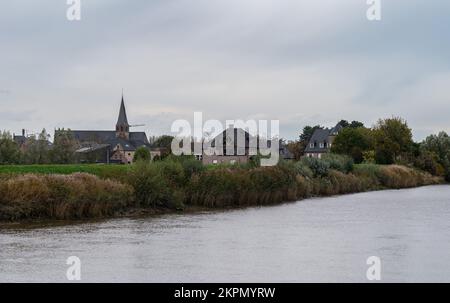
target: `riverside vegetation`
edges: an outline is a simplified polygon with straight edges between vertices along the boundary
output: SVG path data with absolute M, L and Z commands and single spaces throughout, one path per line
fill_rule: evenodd
M 276 167 L 259 167 L 257 157 L 245 165 L 229 165 L 205 166 L 199 161 L 187 156 L 178 157 L 170 156 L 151 162 L 149 151 L 145 148 L 135 152 L 136 163 L 132 165 L 113 165 L 79 164 L 75 152 L 77 146 L 70 131 L 61 131 L 50 149 L 45 130 L 36 138 L 30 138 L 26 149 L 20 149 L 7 131 L 0 134 L 0 221 L 14 221 L 28 219 L 76 219 L 148 212 L 183 210 L 195 208 L 211 209 L 265 205 L 297 200 L 317 196 L 325 196 L 383 189 L 396 189 L 443 183 L 445 178 L 450 183 L 450 136 L 444 132 L 429 136 L 421 143 L 413 142 L 412 131 L 405 120 L 394 117 L 378 121 L 373 128 L 366 128 L 362 122 L 341 120 L 339 124 L 344 128 L 335 138 L 331 151 L 320 159 L 304 157 L 304 150 L 315 129 L 321 126 L 305 126 L 299 140 L 286 144 L 297 160 L 290 162 L 281 161 Z M 163 136 L 155 140 L 155 147 L 170 147 L 171 136 Z
M 191 157 L 169 157 L 157 162 L 139 161 L 131 166 L 119 166 L 81 165 L 80 172 L 72 173 L 70 166 L 64 170 L 55 166 L 37 168 L 33 166 L 28 166 L 29 174 L 24 166 L 19 172 L 7 167 L 0 171 L 0 221 L 16 221 L 30 219 L 77 219 L 102 217 L 125 214 L 137 209 L 183 210 L 195 207 L 211 209 L 267 205 L 299 200 L 316 196 L 325 196 L 391 188 L 395 189 L 442 183 L 443 179 L 414 168 L 398 165 L 354 164 L 350 157 L 341 155 L 329 154 L 321 159 L 305 158 L 297 162 L 281 162 L 275 167 L 259 167 L 255 164 L 207 166 Z

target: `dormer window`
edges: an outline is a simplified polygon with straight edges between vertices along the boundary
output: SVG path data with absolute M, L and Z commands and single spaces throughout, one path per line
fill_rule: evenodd
M 320 143 L 320 148 L 324 148 L 324 143 Z
M 314 143 L 310 143 L 310 147 L 313 148 L 314 147 Z

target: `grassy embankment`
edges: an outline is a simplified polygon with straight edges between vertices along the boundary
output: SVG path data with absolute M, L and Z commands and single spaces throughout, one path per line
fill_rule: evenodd
M 117 179 L 127 174 L 131 167 L 124 165 L 113 165 L 91 164 L 68 164 L 66 165 L 50 164 L 44 165 L 0 165 L 0 178 L 10 177 L 26 174 L 58 174 L 67 175 L 75 173 L 86 173 L 95 175 L 101 178 L 108 178 Z
M 325 196 L 391 188 L 395 189 L 442 183 L 443 180 L 412 168 L 394 165 L 386 166 L 368 164 L 354 165 L 346 158 L 333 155 L 323 160 L 306 159 L 295 163 L 282 163 L 274 167 L 229 166 L 205 167 L 193 159 L 168 160 L 131 166 L 80 165 L 6 166 L 0 166 L 0 221 L 14 221 L 28 219 L 75 219 L 110 216 L 134 209 L 165 209 L 180 210 L 191 207 L 224 208 L 274 204 L 299 200 L 315 196 Z

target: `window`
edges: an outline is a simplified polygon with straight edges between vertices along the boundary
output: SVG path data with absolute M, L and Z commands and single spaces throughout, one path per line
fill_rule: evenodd
M 320 148 L 324 148 L 324 143 L 320 143 Z
M 310 143 L 310 147 L 313 148 L 314 147 L 314 143 Z

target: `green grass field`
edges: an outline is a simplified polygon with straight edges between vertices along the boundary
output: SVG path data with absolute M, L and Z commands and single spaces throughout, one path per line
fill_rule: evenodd
M 131 167 L 127 165 L 115 165 L 93 164 L 78 164 L 58 165 L 52 164 L 50 165 L 0 165 L 0 175 L 14 175 L 31 173 L 36 174 L 70 174 L 78 172 L 89 173 L 98 176 L 102 178 L 108 178 L 119 179 L 126 174 Z

